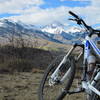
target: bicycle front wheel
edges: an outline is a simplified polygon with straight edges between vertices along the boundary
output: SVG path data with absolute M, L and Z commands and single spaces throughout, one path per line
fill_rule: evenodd
M 51 85 L 49 84 L 50 78 L 52 74 L 56 69 L 58 65 L 59 65 L 63 58 L 63 56 L 60 56 L 58 57 L 50 64 L 45 72 L 41 82 L 40 84 L 39 91 L 39 100 L 63 100 L 63 98 L 64 98 L 66 94 L 63 93 L 63 90 L 67 90 L 67 92 L 70 88 L 74 78 L 75 72 L 75 62 L 73 58 L 68 57 L 66 61 L 63 65 L 64 66 L 61 66 L 59 73 L 59 78 L 62 79 L 62 78 L 65 74 L 65 72 L 66 74 L 68 70 L 69 71 L 68 75 L 67 75 L 65 80 L 63 80 L 65 81 L 61 83 L 59 82 L 56 84 Z M 70 68 L 70 72 L 69 70 Z

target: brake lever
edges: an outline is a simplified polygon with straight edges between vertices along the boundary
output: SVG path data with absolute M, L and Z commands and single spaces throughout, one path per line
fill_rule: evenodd
M 69 18 L 68 20 L 76 21 L 75 20 L 75 19 Z
M 76 21 L 78 25 L 79 24 L 80 25 L 81 24 L 81 20 L 77 19 L 75 19 L 69 18 L 68 20 Z
M 70 19 L 67 20 L 76 21 L 77 23 L 77 19 L 68 18 Z

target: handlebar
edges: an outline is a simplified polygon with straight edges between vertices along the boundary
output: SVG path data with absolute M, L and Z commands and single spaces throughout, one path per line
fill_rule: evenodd
M 69 15 L 70 14 L 76 18 L 79 19 L 79 18 L 76 14 L 71 11 L 69 11 Z
M 71 11 L 69 11 L 69 15 L 70 14 L 74 17 L 76 18 L 74 19 L 69 19 L 74 21 L 78 22 L 76 23 L 80 25 L 81 24 L 82 24 L 88 29 L 91 27 L 89 26 L 85 23 L 83 19 L 82 19 L 77 15 Z
M 94 33 L 98 35 L 99 38 L 100 36 L 100 30 L 94 30 Z
M 83 19 L 82 19 L 77 15 L 71 11 L 69 11 L 69 15 L 70 14 L 74 17 L 76 18 L 74 19 L 68 19 L 70 20 L 78 22 L 76 23 L 80 25 L 84 25 L 84 26 L 89 32 L 89 36 L 93 35 L 94 34 L 98 34 L 96 35 L 100 36 L 100 30 L 96 30 L 92 28 L 92 27 L 87 25 Z

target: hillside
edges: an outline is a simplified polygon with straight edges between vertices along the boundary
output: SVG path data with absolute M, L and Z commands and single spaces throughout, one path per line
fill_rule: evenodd
M 73 37 L 76 38 L 82 30 L 75 28 L 73 29 L 72 27 L 70 30 L 66 30 L 64 26 L 62 24 L 58 23 L 49 25 L 42 28 L 39 28 L 33 25 L 29 25 L 19 22 L 14 22 L 10 20 L 6 19 L 2 20 L 0 20 L 0 58 L 0 69 L 4 69 L 0 71 L 2 72 L 4 70 L 9 72 L 18 71 L 29 71 L 33 69 L 31 68 L 35 68 L 44 69 L 50 63 L 53 58 L 66 52 L 70 49 L 71 45 L 70 43 L 76 42 L 78 42 L 78 38 L 77 41 L 73 39 Z M 56 33 L 50 33 L 48 33 L 51 31 Z M 49 30 L 49 32 L 47 31 Z M 55 29 L 56 31 L 54 31 Z M 59 32 L 57 31 L 59 30 Z M 82 33 L 81 35 L 83 35 Z
M 31 42 L 31 45 L 35 40 L 39 40 L 38 39 L 43 41 L 45 40 L 49 42 L 53 42 L 63 44 L 72 44 L 76 42 L 80 43 L 79 38 L 85 37 L 84 36 L 84 30 L 83 30 L 79 28 L 74 28 L 72 27 L 67 29 L 66 26 L 62 25 L 63 24 L 57 23 L 57 22 L 50 25 L 47 25 L 43 27 L 38 27 L 34 25 L 26 24 L 25 24 L 21 22 L 15 22 L 11 20 L 6 19 L 2 19 L 1 21 L 0 19 L 0 45 L 10 44 L 12 42 L 16 42 L 17 45 L 18 39 L 22 40 L 20 39 L 22 39 L 26 41 Z
M 30 71 L 32 71 L 32 69 L 40 69 L 42 70 L 46 68 L 55 57 L 64 53 L 65 52 L 59 51 L 49 51 L 35 48 L 31 48 L 27 47 L 22 48 L 7 46 L 3 47 L 1 47 L 0 50 L 0 73 L 16 72 L 16 71 L 20 72 L 27 71 L 25 72 Z

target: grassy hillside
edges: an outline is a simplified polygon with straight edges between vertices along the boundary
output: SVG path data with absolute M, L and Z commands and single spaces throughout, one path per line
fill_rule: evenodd
M 43 73 L 34 73 L 24 72 L 22 73 L 21 71 L 20 73 L 16 73 L 12 75 L 13 74 L 0 74 L 0 100 L 38 100 L 38 90 L 41 78 L 42 78 Z M 63 100 L 85 100 L 85 96 L 84 93 L 80 93 L 78 94 L 74 94 L 68 97 L 67 95 L 66 98 Z M 75 87 L 77 82 L 77 80 L 75 80 L 74 83 L 73 87 Z M 52 97 L 49 93 L 50 98 L 54 97 L 53 96 Z M 55 99 L 50 99 L 53 100 Z
M 0 48 L 0 73 L 7 72 L 13 72 L 17 71 L 19 72 L 28 71 L 32 71 L 34 67 L 36 70 L 36 68 L 39 69 L 45 69 L 55 57 L 64 53 L 65 52 L 60 51 L 42 50 L 44 49 L 35 48 L 25 47 L 21 48 L 9 46 L 4 46 Z
M 38 40 L 38 43 L 36 40 L 33 45 L 29 45 L 29 47 L 25 41 L 23 46 L 23 42 L 19 45 L 21 46 L 17 46 L 14 44 L 12 44 L 0 47 L 0 100 L 38 100 L 38 91 L 39 85 L 43 75 L 44 71 L 53 59 L 59 55 L 65 54 L 69 49 L 70 49 L 71 45 L 64 45 L 56 43 L 45 41 Z M 84 95 L 82 92 L 81 94 L 71 95 L 71 97 L 67 97 L 63 100 L 84 100 Z M 77 82 L 76 78 L 74 81 L 73 88 L 74 88 Z M 75 54 L 79 52 L 80 50 L 81 49 L 76 49 Z

